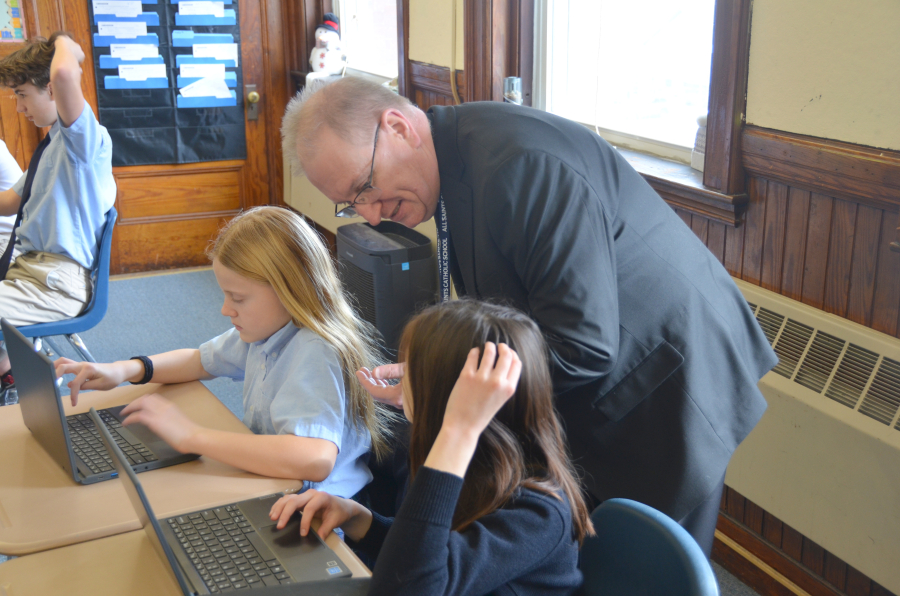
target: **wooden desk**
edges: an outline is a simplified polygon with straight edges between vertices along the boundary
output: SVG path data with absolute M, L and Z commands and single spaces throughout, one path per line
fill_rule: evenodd
M 22 555 L 124 533 L 142 528 L 119 480 L 115 479 L 85 486 L 76 483 L 41 447 L 24 424 L 19 405 L 0 407 L 0 554 Z M 206 458 L 138 474 L 157 516 L 166 517 L 282 491 L 297 491 L 303 486 L 299 480 L 265 478 Z M 176 403 L 189 418 L 208 427 L 246 434 L 252 432 L 198 381 L 184 384 L 162 386 L 157 384 L 121 387 L 109 391 L 81 393 L 77 407 L 72 408 L 67 396 L 63 398 L 67 415 L 128 403 L 143 394 L 157 392 Z
M 69 596 L 95 596 L 99 594 L 111 594 L 135 596 L 181 596 L 181 589 L 171 578 L 144 531 L 135 531 L 10 560 L 0 564 L 0 594 L 14 596 L 30 594 L 65 594 Z M 369 576 L 370 572 L 346 545 L 333 533 L 325 540 L 356 578 Z

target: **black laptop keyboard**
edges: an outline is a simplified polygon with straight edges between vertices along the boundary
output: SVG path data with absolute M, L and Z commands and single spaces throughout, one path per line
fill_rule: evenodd
M 167 522 L 211 592 L 219 592 L 292 583 L 291 578 L 236 505 L 229 505 L 183 516 L 168 518 Z
M 69 416 L 66 419 L 72 444 L 75 452 L 93 473 L 97 474 L 114 470 L 113 462 L 102 442 L 99 433 L 89 415 L 86 413 Z M 109 411 L 102 410 L 98 413 L 114 439 L 127 458 L 131 465 L 156 461 L 156 456 L 145 446 L 128 433 L 124 436 L 118 432 L 122 425 Z

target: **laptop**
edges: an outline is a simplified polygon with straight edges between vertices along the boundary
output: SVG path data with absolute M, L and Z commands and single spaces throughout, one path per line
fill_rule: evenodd
M 45 354 L 35 351 L 32 343 L 4 319 L 0 319 L 0 323 L 14 373 L 23 419 L 34 437 L 54 460 L 80 484 L 91 484 L 117 477 L 111 457 L 103 445 L 94 423 L 86 413 L 66 416 L 57 385 L 53 362 Z M 122 449 L 134 471 L 141 472 L 195 460 L 199 455 L 179 453 L 146 426 L 138 424 L 123 426 L 121 412 L 125 405 L 100 410 L 100 418 L 113 434 L 114 440 Z
M 268 515 L 272 505 L 284 494 L 279 493 L 173 517 L 157 520 L 138 479 L 105 426 L 99 426 L 102 440 L 113 455 L 113 460 L 132 505 L 159 556 L 186 596 L 256 588 L 274 589 L 279 592 L 294 594 L 302 593 L 295 584 L 324 582 L 328 589 L 307 592 L 311 594 L 366 594 L 368 582 L 341 582 L 352 574 L 338 557 L 314 531 L 302 538 L 299 533 L 299 515 L 295 515 L 284 529 L 278 530 Z M 89 415 L 96 424 L 100 421 L 98 413 L 92 408 Z

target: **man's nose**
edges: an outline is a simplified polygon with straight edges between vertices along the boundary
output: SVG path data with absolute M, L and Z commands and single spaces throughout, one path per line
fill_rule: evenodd
M 370 225 L 375 226 L 379 224 L 382 220 L 381 207 L 381 203 L 379 202 L 369 204 L 358 204 L 354 206 L 358 214 L 366 220 Z

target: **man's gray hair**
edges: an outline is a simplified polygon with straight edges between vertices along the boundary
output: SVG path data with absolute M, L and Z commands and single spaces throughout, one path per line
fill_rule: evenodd
M 413 106 L 408 99 L 383 86 L 358 77 L 344 77 L 332 83 L 308 85 L 288 103 L 281 127 L 284 155 L 289 158 L 294 175 L 304 176 L 302 160 L 316 151 L 316 144 L 321 127 L 326 125 L 341 139 L 353 144 L 371 143 L 375 127 L 384 112 L 389 109 L 398 109 L 405 112 Z

